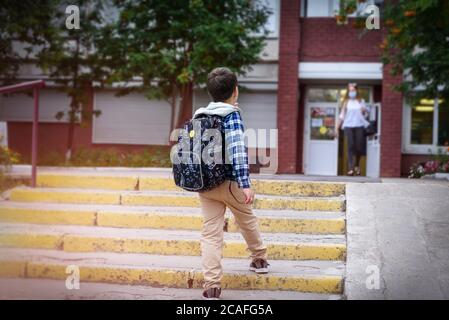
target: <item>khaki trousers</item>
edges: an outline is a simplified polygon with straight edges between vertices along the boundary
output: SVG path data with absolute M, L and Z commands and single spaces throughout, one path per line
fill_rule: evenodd
M 222 271 L 222 265 L 221 265 L 223 246 L 223 231 L 226 206 L 230 209 L 234 216 L 237 225 L 246 242 L 252 258 L 267 258 L 267 250 L 262 241 L 257 218 L 252 211 L 251 204 L 245 204 L 245 196 L 242 190 L 235 181 L 226 180 L 223 184 L 211 190 L 199 193 L 203 218 L 203 225 L 201 237 L 202 263 L 204 278 L 204 290 L 215 287 L 221 287 Z

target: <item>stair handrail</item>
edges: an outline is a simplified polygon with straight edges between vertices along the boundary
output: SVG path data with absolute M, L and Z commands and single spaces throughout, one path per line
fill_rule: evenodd
M 19 91 L 33 89 L 34 106 L 33 111 L 32 141 L 32 158 L 31 181 L 31 185 L 34 189 L 36 186 L 37 165 L 38 139 L 38 131 L 39 109 L 39 89 L 44 88 L 45 86 L 45 80 L 34 80 L 36 81 L 31 81 L 0 87 L 0 94 L 11 93 Z

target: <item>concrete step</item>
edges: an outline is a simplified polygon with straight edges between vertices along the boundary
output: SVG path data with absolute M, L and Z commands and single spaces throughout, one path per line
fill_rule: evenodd
M 199 197 L 196 193 L 168 191 L 116 191 L 93 189 L 67 188 L 40 188 L 18 187 L 5 194 L 11 201 L 37 202 L 76 203 L 99 204 L 108 204 L 166 206 L 175 206 L 200 207 Z M 284 209 L 299 210 L 322 211 L 345 211 L 345 203 L 344 196 L 334 197 L 302 197 L 257 195 L 252 208 L 259 209 Z
M 144 254 L 124 254 L 97 252 L 93 253 L 70 253 L 52 250 L 6 249 L 0 249 L 0 278 L 36 278 L 65 280 L 68 275 L 65 271 L 68 265 L 79 267 L 81 285 L 86 282 L 95 282 L 134 285 L 144 285 L 156 287 L 192 288 L 201 288 L 203 279 L 201 271 L 201 257 L 142 255 Z M 256 275 L 248 270 L 249 261 L 238 259 L 223 259 L 224 274 L 222 284 L 223 289 L 256 290 L 280 290 L 306 292 L 334 294 L 341 294 L 344 269 L 343 262 L 325 261 L 272 261 L 269 275 Z
M 99 283 L 81 283 L 79 289 L 68 290 L 65 285 L 65 280 L 37 279 L 5 278 L 0 280 L 0 299 L 3 300 L 75 300 L 198 300 L 202 299 L 202 289 L 194 289 L 159 287 L 154 287 L 135 285 Z M 221 296 L 221 300 L 340 300 L 342 296 L 335 294 L 306 293 L 294 291 L 243 290 L 232 290 L 223 290 Z
M 0 247 L 48 249 L 63 250 L 69 252 L 96 252 L 100 251 L 130 253 L 139 253 L 169 255 L 188 255 L 201 256 L 200 237 L 200 232 L 183 230 L 137 229 L 124 229 L 103 227 L 57 225 L 14 224 L 0 223 Z M 310 235 L 286 233 L 266 233 L 261 235 L 268 248 L 269 259 L 290 260 L 344 260 L 346 255 L 345 235 Z M 244 258 L 249 256 L 246 244 L 240 233 L 225 233 L 225 242 L 223 250 L 223 256 L 233 258 Z
M 59 224 L 101 226 L 124 228 L 145 228 L 191 230 L 201 230 L 203 219 L 200 208 L 182 207 L 163 207 L 141 206 L 69 204 L 0 201 L 0 222 L 44 224 Z M 344 212 L 321 212 L 286 210 L 271 210 L 255 209 L 254 211 L 259 220 L 261 232 L 275 233 L 279 232 L 290 233 L 329 234 L 343 234 L 345 230 Z M 239 228 L 233 223 L 229 223 L 228 232 L 237 232 Z M 233 216 L 228 208 L 227 217 Z
M 114 171 L 102 171 L 98 172 L 78 170 L 71 170 L 69 171 L 58 171 L 51 173 L 40 173 L 37 178 L 37 184 L 42 187 L 63 188 L 80 188 L 101 189 L 124 190 L 151 190 L 182 191 L 174 183 L 172 174 L 168 172 L 164 173 L 159 173 L 139 171 L 120 172 Z M 338 196 L 344 194 L 345 190 L 345 184 L 334 182 L 320 182 L 298 181 L 276 180 L 252 179 L 252 183 L 255 190 L 258 194 L 279 195 L 283 195 L 288 194 L 294 196 Z

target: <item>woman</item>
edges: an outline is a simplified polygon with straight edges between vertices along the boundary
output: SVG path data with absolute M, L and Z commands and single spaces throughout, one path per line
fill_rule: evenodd
M 348 170 L 347 175 L 360 175 L 360 162 L 361 156 L 366 155 L 366 143 L 365 128 L 370 124 L 365 118 L 365 116 L 368 112 L 364 100 L 360 98 L 360 97 L 356 83 L 349 83 L 348 87 L 339 118 L 336 131 L 337 137 L 340 127 L 344 130 L 345 135 L 347 139 L 348 146 L 347 150 L 348 154 Z M 354 156 L 355 158 L 355 165 L 354 162 Z

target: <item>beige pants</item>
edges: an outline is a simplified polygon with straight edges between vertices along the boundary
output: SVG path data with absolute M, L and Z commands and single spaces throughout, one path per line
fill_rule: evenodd
M 201 242 L 203 274 L 204 274 L 204 290 L 211 288 L 221 286 L 222 271 L 222 267 L 221 263 L 223 247 L 223 232 L 225 212 L 227 207 L 231 210 L 235 218 L 236 223 L 246 242 L 252 258 L 267 259 L 266 248 L 263 244 L 260 234 L 257 217 L 253 214 L 252 209 L 250 204 L 245 204 L 245 196 L 242 190 L 235 181 L 226 180 L 223 184 L 209 191 L 199 193 L 204 220 L 203 224 Z

